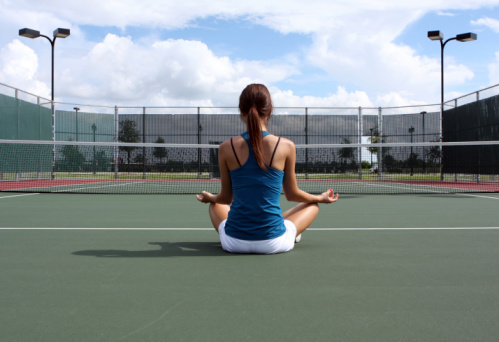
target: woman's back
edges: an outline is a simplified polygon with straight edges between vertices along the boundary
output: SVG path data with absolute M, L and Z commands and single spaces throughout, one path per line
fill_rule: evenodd
M 232 163 L 235 159 L 237 167 L 229 171 L 234 198 L 225 228 L 228 235 L 238 239 L 251 240 L 262 240 L 271 239 L 282 235 L 285 231 L 284 220 L 281 214 L 280 201 L 284 171 L 273 167 L 275 153 L 279 147 L 280 140 L 278 137 L 274 146 L 269 149 L 270 143 L 276 139 L 270 139 L 269 132 L 263 132 L 264 138 L 261 143 L 267 147 L 263 149 L 263 154 L 266 170 L 262 169 L 257 163 L 252 149 L 249 143 L 249 136 L 247 132 L 242 135 L 243 142 L 233 149 L 234 143 L 232 138 L 231 144 L 232 156 L 228 156 Z
M 264 163 L 269 166 L 271 158 L 272 159 L 272 168 L 279 170 L 284 170 L 286 158 L 290 150 L 290 145 L 294 144 L 289 140 L 284 138 L 280 138 L 277 136 L 270 134 L 263 138 L 262 143 L 262 148 Z M 249 145 L 242 135 L 232 138 L 233 151 L 230 140 L 226 141 L 221 148 L 221 153 L 224 146 L 227 150 L 227 157 L 226 159 L 229 170 L 234 170 L 240 166 L 233 152 L 235 152 L 242 166 L 247 161 L 249 153 Z M 279 144 L 275 150 L 275 148 L 279 140 Z M 273 160 L 272 155 L 274 155 Z

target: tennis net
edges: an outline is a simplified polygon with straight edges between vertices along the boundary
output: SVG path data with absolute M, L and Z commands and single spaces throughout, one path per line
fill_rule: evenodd
M 220 171 L 218 165 L 218 145 L 202 144 L 122 143 L 83 142 L 67 141 L 63 142 L 22 140 L 0 140 L 0 191 L 70 193 L 153 194 L 195 194 L 205 190 L 216 194 L 220 189 Z M 320 193 L 330 188 L 341 194 L 373 194 L 499 192 L 499 141 L 481 141 L 477 142 L 450 142 L 355 144 L 338 144 L 296 145 L 297 157 L 296 172 L 299 188 L 312 193 Z

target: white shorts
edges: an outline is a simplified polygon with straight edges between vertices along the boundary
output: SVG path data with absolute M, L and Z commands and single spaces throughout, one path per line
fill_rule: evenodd
M 228 236 L 225 232 L 225 225 L 227 220 L 223 220 L 218 228 L 222 247 L 225 251 L 233 253 L 254 254 L 272 254 L 288 252 L 294 248 L 297 229 L 292 221 L 284 220 L 284 224 L 286 228 L 286 232 L 281 236 L 273 239 L 263 240 L 242 240 Z

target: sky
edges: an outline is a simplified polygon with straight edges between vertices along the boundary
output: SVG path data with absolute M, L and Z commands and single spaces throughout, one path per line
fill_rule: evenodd
M 478 37 L 477 41 L 467 42 L 449 41 L 444 50 L 445 99 L 449 100 L 499 83 L 499 0 L 475 0 L 471 1 L 437 0 L 402 1 L 398 0 L 254 0 L 250 2 L 223 0 L 151 0 L 145 1 L 115 0 L 0 0 L 0 82 L 50 99 L 51 89 L 51 46 L 45 38 L 30 39 L 18 36 L 19 28 L 32 28 L 50 37 L 56 28 L 69 28 L 72 34 L 65 39 L 57 39 L 55 45 L 55 99 L 59 102 L 100 105 L 163 106 L 236 106 L 240 92 L 249 83 L 263 83 L 270 89 L 275 107 L 383 107 L 434 104 L 440 103 L 440 43 L 427 38 L 427 31 L 441 30 L 446 40 L 461 33 L 474 32 Z

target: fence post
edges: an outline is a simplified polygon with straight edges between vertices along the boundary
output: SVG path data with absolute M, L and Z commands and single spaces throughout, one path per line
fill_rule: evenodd
M 305 145 L 308 145 L 308 107 L 305 107 Z M 307 181 L 309 177 L 308 156 L 308 147 L 306 147 L 305 150 L 305 177 Z
M 56 126 L 55 109 L 55 105 L 53 99 L 51 102 L 52 123 L 52 139 L 54 143 L 56 141 Z M 52 150 L 52 166 L 51 179 L 54 180 L 55 178 L 55 153 L 56 145 L 54 144 Z
M 200 107 L 197 107 L 197 137 L 198 145 L 201 144 L 201 133 L 202 129 L 201 122 Z M 201 177 L 201 150 L 202 149 L 198 148 L 198 179 L 202 178 Z
M 378 144 L 383 142 L 382 135 L 383 137 L 383 124 L 382 109 L 380 106 L 378 109 Z M 380 180 L 382 179 L 383 167 L 383 156 L 382 147 L 378 147 L 377 150 L 378 171 L 378 179 Z
M 114 179 L 118 179 L 119 158 L 119 150 L 118 146 L 115 145 L 113 148 L 113 155 L 114 175 Z M 118 108 L 119 107 L 115 106 L 114 131 L 114 143 L 118 143 L 118 133 L 119 129 Z
M 142 139 L 143 143 L 146 143 L 146 107 L 143 107 L 143 111 L 142 130 L 143 135 Z M 143 147 L 143 152 L 142 156 L 143 162 L 143 179 L 146 179 L 146 149 L 147 148 Z
M 358 143 L 361 144 L 362 142 L 363 127 L 362 116 L 362 108 L 363 107 L 359 106 L 358 111 Z M 359 175 L 359 180 L 362 180 L 362 147 L 358 147 L 358 159 L 359 167 L 358 165 Z

